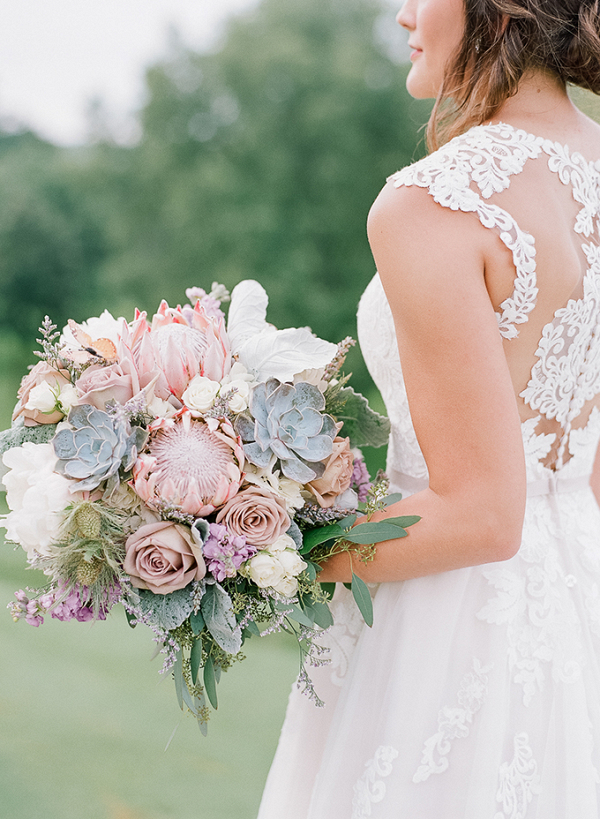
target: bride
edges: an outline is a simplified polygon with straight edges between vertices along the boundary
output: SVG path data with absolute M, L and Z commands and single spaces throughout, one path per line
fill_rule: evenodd
M 390 177 L 369 215 L 369 237 L 379 273 L 366 290 L 359 308 L 359 337 L 367 363 L 385 399 L 392 425 L 387 474 L 405 497 L 385 514 L 422 516 L 405 539 L 380 544 L 371 563 L 342 553 L 324 564 L 322 581 L 349 581 L 351 568 L 373 585 L 375 626 L 366 629 L 341 583 L 334 602 L 336 623 L 327 636 L 332 663 L 313 672 L 317 690 L 327 705 L 319 710 L 294 690 L 260 810 L 260 819 L 589 819 L 600 817 L 600 458 L 595 458 L 600 436 L 600 128 L 571 105 L 565 86 L 571 82 L 600 94 L 600 6 L 598 0 L 407 0 L 398 15 L 413 48 L 407 86 L 412 96 L 437 98 L 429 126 L 430 155 Z

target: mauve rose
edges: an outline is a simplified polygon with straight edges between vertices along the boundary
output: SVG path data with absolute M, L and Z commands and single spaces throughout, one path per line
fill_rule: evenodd
M 103 411 L 107 402 L 113 400 L 120 404 L 124 404 L 133 397 L 134 393 L 131 375 L 123 370 L 119 364 L 113 364 L 108 366 L 92 365 L 86 369 L 76 383 L 77 388 L 80 393 L 79 404 L 89 404 Z
M 125 545 L 126 551 L 124 570 L 130 576 L 132 585 L 137 588 L 149 590 L 156 594 L 166 594 L 185 587 L 194 580 L 200 580 L 206 575 L 206 568 L 200 547 L 195 544 L 188 529 L 184 526 L 167 521 L 158 521 L 144 525 L 128 538 Z
M 59 411 L 45 413 L 38 409 L 25 409 L 31 390 L 43 383 L 48 383 L 53 390 L 59 393 L 62 388 L 70 383 L 69 373 L 65 370 L 57 370 L 44 361 L 39 361 L 22 380 L 18 393 L 19 401 L 13 412 L 13 420 L 22 415 L 26 426 L 34 426 L 38 424 L 55 424 L 62 420 L 64 414 Z
M 268 546 L 276 540 L 290 528 L 290 520 L 283 500 L 258 487 L 251 487 L 241 491 L 230 500 L 219 512 L 217 516 L 217 523 L 224 522 L 228 529 L 237 535 L 244 535 L 248 544 L 258 546 Z
M 320 477 L 307 484 L 307 488 L 314 494 L 320 506 L 326 509 L 334 505 L 335 499 L 350 487 L 352 478 L 354 457 L 351 451 L 349 438 L 336 437 L 333 442 L 333 451 L 327 462 L 324 474 Z

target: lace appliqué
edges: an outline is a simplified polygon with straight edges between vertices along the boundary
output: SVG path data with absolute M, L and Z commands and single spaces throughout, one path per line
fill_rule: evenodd
M 449 766 L 448 756 L 454 740 L 467 737 L 474 716 L 481 707 L 487 695 L 488 674 L 493 665 L 482 667 L 479 659 L 473 659 L 473 670 L 463 676 L 457 698 L 460 707 L 451 708 L 447 706 L 440 710 L 438 717 L 438 731 L 425 742 L 420 766 L 413 777 L 413 782 L 418 783 L 427 780 L 431 774 L 445 772 Z
M 518 331 L 515 325 L 526 321 L 535 304 L 538 291 L 536 284 L 535 244 L 532 236 L 521 230 L 512 216 L 500 207 L 485 202 L 492 194 L 501 192 L 509 186 L 511 176 L 521 172 L 527 160 L 539 156 L 544 140 L 508 126 L 501 124 L 476 127 L 454 139 L 434 153 L 393 175 L 390 180 L 396 187 L 416 185 L 427 189 L 435 201 L 444 207 L 477 214 L 484 227 L 497 229 L 501 240 L 512 253 L 516 274 L 513 294 L 500 305 L 501 311 L 497 316 L 501 335 L 508 339 L 517 337 Z M 481 196 L 471 186 L 473 182 L 479 189 Z
M 366 819 L 372 815 L 372 805 L 381 802 L 386 794 L 386 784 L 381 780 L 390 774 L 392 770 L 392 764 L 398 755 L 398 751 L 391 746 L 379 746 L 376 751 L 374 757 L 366 763 L 366 770 L 354 785 L 354 793 L 352 805 L 352 819 Z
M 497 813 L 493 819 L 526 819 L 526 815 L 533 796 L 540 792 L 540 778 L 537 764 L 533 757 L 533 753 L 530 747 L 528 734 L 523 732 L 516 735 L 514 739 L 514 753 L 513 760 L 509 763 L 502 763 L 499 774 L 499 786 L 496 798 L 502 806 L 502 811 Z
M 349 663 L 364 625 L 364 621 L 350 592 L 339 584 L 330 607 L 334 618 L 334 624 L 321 636 L 319 641 L 322 646 L 328 650 L 327 670 L 330 674 L 331 682 L 338 687 L 342 685 L 348 669 Z

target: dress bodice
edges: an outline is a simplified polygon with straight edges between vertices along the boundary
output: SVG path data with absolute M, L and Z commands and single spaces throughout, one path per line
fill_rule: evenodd
M 578 206 L 573 230 L 585 261 L 583 274 L 571 296 L 557 307 L 550 321 L 545 323 L 532 361 L 529 383 L 514 399 L 521 404 L 522 428 L 529 482 L 589 476 L 600 436 L 600 162 L 590 162 L 561 145 L 503 124 L 474 127 L 433 153 L 389 178 L 396 187 L 414 185 L 425 189 L 440 206 L 476 215 L 484 227 L 494 230 L 512 254 L 514 269 L 514 290 L 500 305 L 497 314 L 499 332 L 507 344 L 519 344 L 519 328 L 534 316 L 539 295 L 535 237 L 521 228 L 502 203 L 502 193 L 508 189 L 513 178 L 523 172 L 528 162 L 547 161 L 548 170 L 569 187 Z M 375 276 L 362 297 L 358 313 L 358 334 L 365 361 L 383 397 L 391 422 L 388 473 L 405 477 L 397 482 L 409 492 L 419 488 L 427 478 L 427 468 L 413 429 L 396 342 L 393 318 L 379 276 Z

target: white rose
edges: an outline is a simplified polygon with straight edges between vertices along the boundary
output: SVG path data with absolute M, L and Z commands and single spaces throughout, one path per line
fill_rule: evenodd
M 287 576 L 296 576 L 302 572 L 307 566 L 306 562 L 304 561 L 295 549 L 294 550 L 286 549 L 286 550 L 278 554 L 277 557 Z
M 276 541 L 269 545 L 267 550 L 270 554 L 279 556 L 279 552 L 280 553 L 287 549 L 296 549 L 295 543 L 291 537 L 283 533 Z
M 248 381 L 236 379 L 228 383 L 222 390 L 222 395 L 227 399 L 228 405 L 232 412 L 236 413 L 240 413 L 247 409 L 249 403 L 250 385 Z
M 276 592 L 286 597 L 291 597 L 295 595 L 298 590 L 298 582 L 295 577 L 291 577 L 287 575 L 273 587 Z
M 67 383 L 61 391 L 58 397 L 58 403 L 63 413 L 67 415 L 79 399 L 79 395 L 75 386 Z
M 58 389 L 45 381 L 30 389 L 28 400 L 25 406 L 26 410 L 37 410 L 44 413 L 53 413 L 56 407 Z
M 13 448 L 4 453 L 2 461 L 9 470 L 2 480 L 7 491 L 7 501 L 10 511 L 0 524 L 7 531 L 7 539 L 21 545 L 27 551 L 30 561 L 36 553 L 46 555 L 51 553 L 51 544 L 57 540 L 66 507 L 76 499 L 70 489 L 73 485 L 71 481 L 53 471 L 57 461 L 52 444 L 35 444 L 26 441 L 22 446 Z
M 284 570 L 278 559 L 266 552 L 259 552 L 256 556 L 251 559 L 248 564 L 248 572 L 253 582 L 261 588 L 265 588 L 273 586 L 280 582 L 284 576 Z
M 182 396 L 182 401 L 191 411 L 202 412 L 206 411 L 212 407 L 221 387 L 220 383 L 203 376 L 195 376 L 190 383 Z

